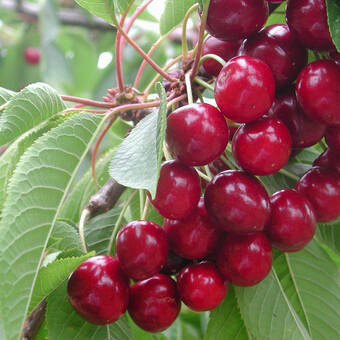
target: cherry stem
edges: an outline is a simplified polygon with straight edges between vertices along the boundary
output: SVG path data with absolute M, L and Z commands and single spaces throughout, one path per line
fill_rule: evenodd
M 211 180 L 214 176 L 211 172 L 208 165 L 207 165 L 203 167 L 205 168 L 204 169 L 207 175 Z
M 172 160 L 172 158 L 169 152 L 165 143 L 164 141 L 163 146 L 163 153 L 166 160 L 167 161 Z
M 140 189 L 139 191 L 139 195 L 140 211 L 140 218 L 142 221 L 143 217 L 142 219 L 143 214 L 143 210 L 144 204 L 143 205 L 144 199 L 144 193 L 143 189 Z
M 80 217 L 78 229 L 79 233 L 79 237 L 81 242 L 82 248 L 84 253 L 87 253 L 87 249 L 86 244 L 84 232 L 85 225 L 87 222 L 91 214 L 89 209 L 85 208 L 82 212 Z
M 199 40 L 198 40 L 196 52 L 194 62 L 192 67 L 191 76 L 191 81 L 193 81 L 196 76 L 197 73 L 199 68 L 199 62 L 201 57 L 204 38 L 205 30 L 206 23 L 207 19 L 210 0 L 206 0 L 203 5 L 203 12 L 202 12 L 200 28 L 199 35 Z
M 200 85 L 214 92 L 214 87 L 206 82 L 200 78 L 199 77 L 195 77 L 194 81 Z
M 205 60 L 209 59 L 213 59 L 222 65 L 223 68 L 226 64 L 226 61 L 222 58 L 219 56 L 215 54 L 207 54 L 201 57 L 199 63 L 199 67 Z
M 236 168 L 227 158 L 222 155 L 220 157 L 221 159 L 230 169 L 235 170 Z
M 211 180 L 211 178 L 205 174 L 200 170 L 197 168 L 195 168 L 195 169 L 199 176 L 209 183 Z
M 191 83 L 190 76 L 190 72 L 186 73 L 185 76 L 186 88 L 188 100 L 188 104 L 193 104 L 193 97 Z
M 321 148 L 323 151 L 327 150 L 327 148 L 328 148 L 323 139 L 319 141 L 319 144 Z
M 125 202 L 123 207 L 117 220 L 114 227 L 112 232 L 107 250 L 107 253 L 110 255 L 112 252 L 113 243 L 116 238 L 116 236 L 118 232 L 120 224 L 128 207 L 129 207 L 130 203 L 138 191 L 139 190 L 134 190 L 132 193 Z
M 113 107 L 112 103 L 103 102 L 97 101 L 92 100 L 78 97 L 65 95 L 61 95 L 61 97 L 64 101 L 80 103 L 80 104 L 84 104 L 86 106 L 90 106 L 106 108 L 111 108 Z
M 143 212 L 141 216 L 141 220 L 145 220 L 147 215 L 148 210 L 150 201 L 148 196 L 146 196 L 146 198 L 144 206 Z
M 298 181 L 300 178 L 296 175 L 287 170 L 282 168 L 282 170 L 281 168 L 278 172 L 283 175 L 296 181 Z
M 71 108 L 63 111 L 63 114 L 67 114 L 71 112 L 86 112 L 98 114 L 103 114 L 107 112 L 107 110 L 102 109 L 95 110 L 97 109 L 89 109 L 75 108 Z
M 187 23 L 191 15 L 199 6 L 199 4 L 197 3 L 195 4 L 188 9 L 190 10 L 187 11 L 183 20 L 182 29 L 182 45 L 183 63 L 185 63 L 186 62 L 188 53 L 187 32 Z

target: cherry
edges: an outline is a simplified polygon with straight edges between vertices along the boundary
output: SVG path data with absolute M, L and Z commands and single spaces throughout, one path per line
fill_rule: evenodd
M 39 63 L 41 54 L 39 50 L 35 48 L 31 47 L 24 49 L 24 56 L 27 63 L 31 65 L 35 65 Z
M 136 283 L 130 287 L 130 301 L 128 311 L 134 322 L 141 328 L 149 332 L 161 332 L 170 326 L 176 319 L 179 313 L 181 305 L 175 282 L 167 276 L 162 274 L 157 274 L 150 278 Z
M 265 232 L 268 238 L 274 247 L 282 251 L 289 252 L 295 252 L 300 250 L 308 243 L 312 240 L 316 229 L 316 218 L 312 207 L 306 197 L 292 189 L 286 189 L 275 193 L 270 197 L 271 211 L 271 219 L 265 228 Z
M 188 259 L 201 259 L 211 254 L 217 246 L 219 240 L 222 235 L 222 231 L 216 228 L 209 219 L 204 204 L 204 198 L 202 197 L 199 202 L 198 206 L 191 215 L 181 220 L 172 220 L 164 219 L 164 226 L 171 248 L 176 254 Z
M 195 264 L 182 269 L 177 278 L 177 288 L 182 301 L 191 309 L 195 311 L 207 311 L 216 308 L 222 301 L 226 295 L 227 291 L 227 283 L 212 262 L 200 262 L 202 263 Z
M 167 237 L 163 229 L 158 225 L 150 221 L 133 221 L 124 226 L 117 235 L 116 244 L 116 254 L 123 270 L 128 276 L 134 280 L 143 280 L 159 272 L 166 261 L 169 249 Z
M 334 150 L 335 151 L 340 152 L 340 126 L 336 126 L 332 127 L 328 127 L 325 134 L 325 138 L 326 142 L 330 149 Z
M 270 70 L 269 66 L 259 59 L 247 56 L 240 56 L 233 58 L 223 67 L 216 80 L 214 93 L 216 102 L 223 114 L 228 118 L 236 122 L 244 123 L 252 121 L 260 117 L 268 111 L 272 104 L 274 98 L 275 88 L 275 83 L 272 71 Z
M 241 41 L 224 41 L 211 36 L 204 41 L 202 52 L 202 56 L 209 54 L 214 54 L 220 56 L 223 60 L 227 61 L 236 55 L 239 48 L 241 44 Z M 214 59 L 210 58 L 203 62 L 203 67 L 206 72 L 211 75 L 216 77 L 222 69 L 222 65 Z
M 225 238 L 222 246 L 219 250 L 217 258 L 217 267 L 227 281 L 238 286 L 252 286 L 260 282 L 267 276 L 271 269 L 272 263 L 272 246 L 262 231 L 253 233 L 243 235 L 235 234 L 228 234 Z
M 180 219 L 189 215 L 195 208 L 199 200 L 201 191 L 200 188 L 200 181 L 199 177 L 194 169 L 176 160 L 164 162 L 161 167 L 160 176 L 157 187 L 156 196 L 152 203 L 158 212 L 164 217 L 172 219 Z
M 330 59 L 334 61 L 339 67 L 340 65 L 340 53 L 336 51 L 332 51 L 334 52 L 330 52 L 329 57 L 330 55 Z
M 325 0 L 289 0 L 286 9 L 286 20 L 289 27 L 293 34 L 297 36 L 301 43 L 308 48 L 315 50 L 326 51 L 336 49 L 331 38 L 327 22 L 327 17 Z
M 240 55 L 246 55 L 258 58 L 265 62 L 271 69 L 276 82 L 276 87 L 281 88 L 286 86 L 296 79 L 300 71 L 307 64 L 307 51 L 290 31 L 287 25 L 280 25 L 271 25 L 265 28 L 243 41 L 238 53 Z
M 331 125 L 340 124 L 340 112 L 339 108 L 340 104 L 340 67 L 330 60 L 319 60 L 309 64 L 303 69 L 298 77 L 296 85 L 296 91 L 297 99 L 305 113 L 318 120 L 326 124 Z
M 340 158 L 338 152 L 333 150 L 329 148 L 327 148 L 319 157 L 314 160 L 313 165 L 314 166 L 318 166 L 329 169 L 336 172 L 340 177 Z
M 178 158 L 183 163 L 190 166 L 205 165 L 212 161 L 223 152 L 228 142 L 228 126 L 223 116 L 220 111 L 211 105 L 202 103 L 195 103 L 197 104 L 187 105 L 172 112 L 167 119 L 166 140 L 170 149 Z
M 232 149 L 235 160 L 243 170 L 255 175 L 267 175 L 275 173 L 285 165 L 289 158 L 292 148 L 291 137 L 289 131 L 283 122 L 275 118 L 267 118 L 246 124 L 239 128 L 234 137 L 232 143 Z
M 205 194 L 205 205 L 209 215 L 214 221 L 218 225 L 225 230 L 242 233 L 246 233 L 263 229 L 269 218 L 270 214 L 270 207 L 268 195 L 261 183 L 254 177 L 241 171 L 229 170 L 221 173 L 214 177 L 207 187 Z
M 319 167 L 312 167 L 297 183 L 295 187 L 297 191 L 306 196 L 309 201 L 313 206 L 316 216 L 318 222 L 329 222 L 336 219 L 340 214 L 340 177 L 338 176 L 331 170 Z
M 266 1 L 262 0 L 246 0 L 242 1 L 236 0 L 211 0 L 209 7 L 206 26 L 206 30 L 213 36 L 222 40 L 237 40 L 242 39 L 260 30 L 266 22 L 268 15 L 268 5 Z
M 129 284 L 128 280 L 120 268 L 119 263 L 117 259 L 107 255 L 100 255 L 88 259 L 81 263 L 70 276 L 68 280 L 67 291 L 70 303 L 77 313 L 88 322 L 98 325 L 102 325 L 111 323 L 119 319 L 121 315 L 125 312 L 128 306 L 129 296 Z
M 326 129 L 326 125 L 306 115 L 302 110 L 296 99 L 294 87 L 290 87 L 284 91 L 277 94 L 275 98 L 272 106 L 268 112 L 267 116 L 275 117 L 281 120 L 287 127 L 292 138 L 292 148 L 305 148 L 313 145 L 320 141 L 325 133 Z
M 181 269 L 188 265 L 192 263 L 193 262 L 189 260 L 177 255 L 173 252 L 169 250 L 169 253 L 165 263 L 161 271 L 161 273 L 168 275 L 174 275 L 178 273 Z

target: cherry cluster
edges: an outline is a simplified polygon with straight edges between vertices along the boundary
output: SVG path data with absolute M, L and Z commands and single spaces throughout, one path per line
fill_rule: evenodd
M 284 252 L 295 252 L 302 249 L 313 239 L 317 222 L 328 222 L 340 217 L 340 73 L 339 58 L 329 34 L 324 0 L 289 0 L 286 11 L 287 25 L 273 25 L 263 28 L 268 15 L 268 3 L 264 0 L 211 0 L 207 20 L 207 29 L 211 36 L 204 42 L 203 55 L 214 54 L 226 61 L 224 67 L 214 59 L 206 59 L 203 64 L 206 73 L 216 77 L 214 93 L 217 107 L 204 103 L 197 103 L 180 107 L 171 113 L 167 119 L 166 142 L 169 152 L 176 159 L 163 162 L 155 197 L 150 199 L 154 207 L 164 218 L 163 228 L 151 221 L 132 221 L 121 229 L 116 240 L 116 257 L 102 255 L 86 260 L 71 274 L 68 284 L 69 299 L 74 309 L 89 322 L 103 324 L 114 322 L 127 310 L 135 323 L 148 332 L 159 332 L 169 327 L 178 316 L 182 302 L 194 311 L 206 311 L 216 308 L 227 294 L 228 284 L 239 286 L 252 286 L 263 280 L 272 268 L 272 247 Z M 313 167 L 298 180 L 294 189 L 288 188 L 269 195 L 258 177 L 274 174 L 284 167 L 291 156 L 319 142 L 324 136 L 328 147 L 314 162 Z M 330 52 L 329 58 L 307 63 L 308 49 Z M 231 169 L 225 150 L 230 140 L 233 159 L 239 169 Z M 205 173 L 204 178 L 214 175 L 208 183 L 202 183 L 198 173 Z M 129 279 L 136 281 L 130 287 Z

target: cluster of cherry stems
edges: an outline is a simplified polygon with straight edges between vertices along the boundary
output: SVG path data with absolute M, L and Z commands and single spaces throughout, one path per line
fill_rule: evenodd
M 86 260 L 71 274 L 68 284 L 68 293 L 71 304 L 79 314 L 89 322 L 100 325 L 114 322 L 127 310 L 136 324 L 146 331 L 159 332 L 169 327 L 180 313 L 181 301 L 195 312 L 215 309 L 227 295 L 228 283 L 238 286 L 252 286 L 263 280 L 272 268 L 272 246 L 283 252 L 297 252 L 313 239 L 317 222 L 329 222 L 340 216 L 340 62 L 328 30 L 324 0 L 289 0 L 286 11 L 287 25 L 272 25 L 262 29 L 268 15 L 268 4 L 263 0 L 247 1 L 248 6 L 238 10 L 241 2 L 228 0 L 212 0 L 209 8 L 206 28 L 211 35 L 204 43 L 203 54 L 219 56 L 202 62 L 205 72 L 216 77 L 214 93 L 218 109 L 209 104 L 197 103 L 180 107 L 170 114 L 167 119 L 166 142 L 169 153 L 177 159 L 162 163 L 155 199 L 149 198 L 158 212 L 165 217 L 163 228 L 150 221 L 133 221 L 122 227 L 116 239 L 116 257 L 101 255 Z M 313 167 L 298 180 L 294 189 L 284 189 L 269 196 L 258 177 L 273 174 L 281 170 L 290 158 L 305 148 L 320 142 L 324 136 L 329 147 L 313 162 Z M 307 49 L 329 52 L 329 58 L 315 61 L 307 65 Z M 232 164 L 223 151 L 232 140 L 232 155 L 240 170 L 230 169 Z M 214 177 L 207 183 L 202 183 L 196 169 Z M 243 14 L 236 21 L 228 20 L 235 12 Z M 130 286 L 128 277 L 136 282 Z M 176 274 L 176 283 L 172 278 Z

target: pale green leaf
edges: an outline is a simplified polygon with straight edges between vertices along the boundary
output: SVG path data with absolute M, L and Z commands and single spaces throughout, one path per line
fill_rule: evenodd
M 16 93 L 10 90 L 6 89 L 2 87 L 0 87 L 0 106 L 4 104 L 10 100 Z
M 166 123 L 166 115 L 167 109 L 164 90 L 160 84 L 158 88 L 160 93 L 161 103 L 160 107 L 140 121 L 127 137 L 118 147 L 110 165 L 110 173 L 111 177 L 121 184 L 125 186 L 137 189 L 148 189 L 153 197 L 155 195 L 159 174 L 162 155 L 162 148 L 164 139 Z
M 79 257 L 71 257 L 57 260 L 40 269 L 36 280 L 28 313 L 30 313 L 41 301 L 52 293 L 56 289 L 69 277 L 70 273 L 74 271 L 82 262 L 91 257 L 95 255 L 95 252 L 91 252 Z
M 88 10 L 88 11 L 94 15 L 102 18 L 106 21 L 111 24 L 113 24 L 113 22 L 109 12 L 108 11 L 105 2 L 107 0 L 75 0 L 79 5 Z M 112 2 L 113 4 L 113 0 L 109 0 Z
M 103 123 L 100 117 L 85 113 L 74 116 L 41 137 L 29 148 L 21 158 L 11 180 L 0 226 L 0 247 L 2 251 L 0 259 L 0 272 L 2 278 L 0 284 L 0 307 L 5 339 L 17 339 L 22 328 L 32 296 L 33 289 L 49 238 L 57 220 L 62 205 L 80 166 Z
M 57 113 L 65 109 L 65 106 L 60 97 L 53 88 L 46 84 L 41 83 L 37 83 L 28 86 L 14 96 L 0 117 L 0 145 L 7 143 L 12 141 L 37 125 L 44 122 Z
M 329 28 L 332 39 L 336 47 L 338 52 L 340 52 L 340 5 L 338 0 L 326 0 L 327 13 L 328 21 Z
M 328 223 L 319 223 L 317 228 L 315 237 L 317 241 L 323 244 L 324 244 L 331 249 L 339 256 L 340 256 L 340 218 L 336 219 L 338 220 Z

